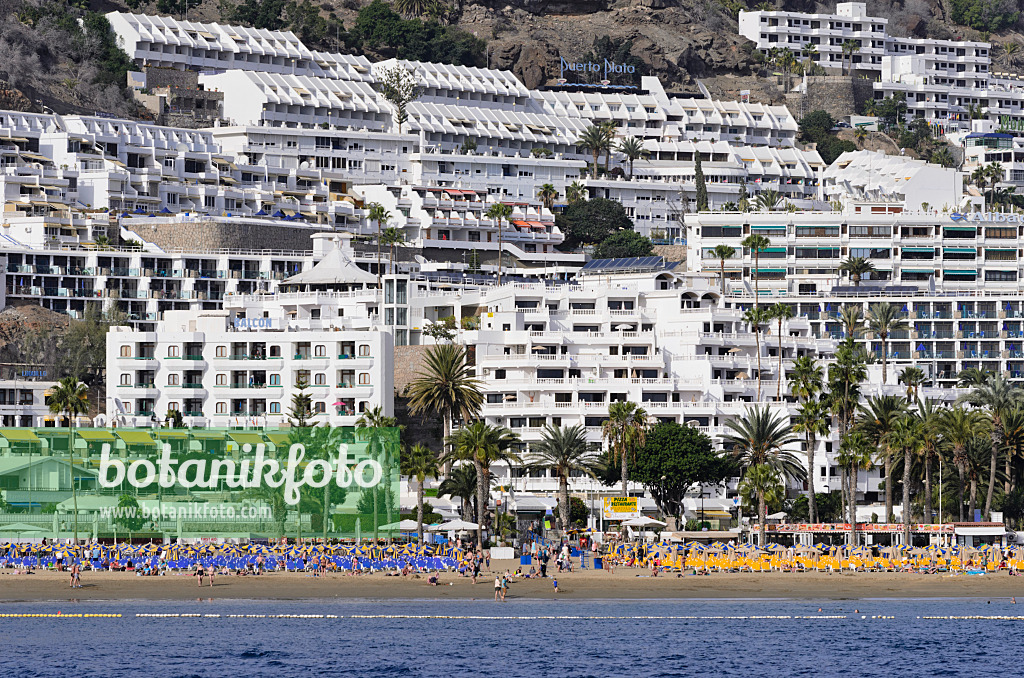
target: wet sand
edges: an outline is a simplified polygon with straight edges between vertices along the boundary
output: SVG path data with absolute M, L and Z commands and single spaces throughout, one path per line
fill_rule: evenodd
M 516 580 L 509 588 L 508 599 L 773 599 L 936 598 L 973 597 L 990 599 L 1020 597 L 1024 607 L 1024 577 L 1009 577 L 1005 572 L 980 576 L 888 573 L 789 573 L 721 574 L 676 577 L 675 573 L 652 578 L 648 570 L 616 568 L 614 572 L 589 570 L 558 574 L 559 594 L 554 594 L 552 579 Z M 475 586 L 470 579 L 443 572 L 440 587 L 428 585 L 427 576 L 389 577 L 382 574 L 361 575 L 331 574 L 317 578 L 301 573 L 272 573 L 258 577 L 217 576 L 212 587 L 206 583 L 201 589 L 193 576 L 178 573 L 160 577 L 137 577 L 132 573 L 84 572 L 80 589 L 69 589 L 67 575 L 53 572 L 14 575 L 12 570 L 0 570 L 0 602 L 63 600 L 190 600 L 199 598 L 295 600 L 306 599 L 493 599 L 494 571 L 515 570 L 512 562 L 492 561 L 492 573 L 482 575 Z

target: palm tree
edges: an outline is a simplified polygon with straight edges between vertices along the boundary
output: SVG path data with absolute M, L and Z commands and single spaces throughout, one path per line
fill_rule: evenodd
M 814 61 L 814 58 L 817 54 L 817 49 L 814 44 L 806 43 L 801 49 L 801 55 L 806 61 L 805 67 L 808 72 Z
M 769 501 L 778 502 L 785 498 L 785 488 L 778 471 L 768 464 L 757 464 L 748 468 L 738 489 L 741 496 L 748 502 L 753 503 L 756 499 L 759 528 L 759 546 L 764 548 L 766 544 L 766 533 L 767 505 Z
M 461 501 L 462 513 L 464 517 L 468 516 L 467 505 L 475 511 L 477 488 L 477 473 L 474 465 L 465 464 L 454 468 L 449 475 L 439 484 L 437 492 L 438 496 L 458 497 Z
M 990 202 L 994 202 L 994 196 L 997 185 L 1004 180 L 1004 169 L 1000 162 L 996 161 L 986 166 L 985 170 L 990 179 Z
M 957 375 L 958 382 L 957 386 L 961 388 L 970 388 L 979 386 L 985 384 L 988 380 L 991 374 L 976 367 L 971 367 L 961 370 Z
M 383 224 L 389 222 L 392 216 L 390 212 L 383 207 L 380 203 L 370 203 L 368 213 L 368 219 L 377 223 L 377 267 L 378 289 L 382 288 L 382 264 Z
M 544 183 L 538 191 L 537 196 L 541 201 L 545 208 L 551 211 L 554 205 L 554 201 L 558 198 L 560 194 L 552 183 Z
M 556 427 L 548 424 L 541 433 L 541 442 L 531 446 L 532 457 L 530 465 L 551 468 L 559 480 L 558 502 L 560 523 L 562 530 L 567 532 L 569 528 L 569 505 L 568 482 L 569 475 L 576 470 L 594 476 L 593 470 L 598 460 L 597 456 L 588 449 L 585 428 L 579 425 L 568 427 Z
M 755 337 L 758 370 L 757 381 L 757 401 L 760 402 L 761 398 L 762 371 L 761 364 L 760 335 L 761 330 L 770 320 L 769 312 L 765 309 L 751 308 L 746 311 L 743 316 L 743 321 L 748 324 Z
M 488 218 L 495 221 L 498 229 L 498 274 L 497 281 L 500 286 L 502 278 L 503 244 L 503 221 L 511 221 L 512 206 L 501 202 L 496 202 L 489 207 L 485 214 Z
M 841 307 L 838 316 L 840 323 L 843 327 L 844 337 L 854 339 L 859 338 L 863 330 L 863 314 L 862 307 L 858 304 L 848 304 Z
M 886 344 L 887 340 L 891 334 L 907 330 L 908 326 L 907 321 L 900 316 L 900 311 L 896 304 L 886 303 L 875 303 L 870 306 L 867 317 L 868 328 L 876 338 L 880 339 L 882 352 L 882 382 L 884 386 L 887 382 L 887 366 L 888 358 Z
M 936 149 L 930 154 L 929 159 L 930 162 L 945 167 L 952 167 L 955 163 L 955 159 L 948 146 L 943 146 Z
M 407 243 L 402 229 L 394 227 L 388 227 L 383 232 L 380 237 L 382 244 L 389 247 L 389 255 L 391 263 L 391 273 L 394 274 L 396 269 L 395 252 L 395 246 L 401 246 Z
M 635 160 L 648 157 L 651 152 L 644 147 L 644 140 L 635 136 L 629 136 L 619 142 L 617 149 L 627 160 L 629 169 L 628 176 L 630 180 L 633 178 L 633 166 Z
M 900 453 L 903 461 L 902 498 L 902 518 L 904 526 L 904 543 L 908 545 L 912 544 L 910 525 L 911 510 L 910 503 L 910 485 L 911 467 L 915 456 L 919 454 L 923 446 L 922 434 L 923 422 L 919 418 L 907 415 L 903 415 L 897 419 L 890 434 L 891 447 Z M 892 480 L 887 476 L 886 480 L 887 491 Z
M 859 287 L 864 275 L 875 272 L 875 268 L 872 262 L 863 257 L 849 257 L 839 265 L 839 270 L 848 274 L 855 287 Z
M 410 397 L 409 404 L 412 414 L 438 414 L 442 420 L 444 441 L 450 437 L 454 421 L 458 418 L 467 421 L 475 417 L 483 401 L 482 382 L 474 376 L 474 371 L 468 360 L 465 348 L 454 344 L 440 344 L 428 348 L 424 360 L 425 368 L 411 383 L 409 389 Z M 447 466 L 445 474 L 451 469 Z
M 782 330 L 783 320 L 787 321 L 793 317 L 795 313 L 792 306 L 789 304 L 778 302 L 772 306 L 769 310 L 770 317 L 774 319 L 778 322 L 778 353 L 779 365 L 776 400 L 781 400 L 781 386 L 783 378 L 783 363 Z
M 906 368 L 899 374 L 898 381 L 906 386 L 906 397 L 909 402 L 914 402 L 917 400 L 919 389 L 925 380 L 925 376 L 924 371 L 920 368 L 911 366 Z
M 868 135 L 868 131 L 863 127 L 857 126 L 853 133 L 858 146 L 862 148 L 865 141 Z
M 395 0 L 393 5 L 396 12 L 408 18 L 413 18 L 422 16 L 427 13 L 431 6 L 431 0 Z
M 990 176 L 991 176 L 987 169 L 983 166 L 978 166 L 971 173 L 970 177 L 980 192 L 984 193 L 984 190 L 988 183 Z
M 408 477 L 417 479 L 417 532 L 419 543 L 423 544 L 423 519 L 424 483 L 427 478 L 437 478 L 440 472 L 437 455 L 425 445 L 415 444 L 401 456 L 401 472 Z
M 585 129 L 580 136 L 577 143 L 580 147 L 589 151 L 593 159 L 593 164 L 592 175 L 595 179 L 598 175 L 598 166 L 600 155 L 605 149 L 607 141 L 607 136 L 605 130 L 599 125 L 592 124 Z
M 753 253 L 755 261 L 754 271 L 755 295 L 755 309 L 759 304 L 759 254 L 770 246 L 770 241 L 768 237 L 761 235 L 756 235 L 752 234 L 744 239 L 741 244 Z
M 511 448 L 519 436 L 503 426 L 493 426 L 481 421 L 475 421 L 451 435 L 452 460 L 471 460 L 476 470 L 477 478 L 477 545 L 483 549 L 483 530 L 487 515 L 490 480 L 489 468 L 493 462 L 505 460 L 521 461 Z
M 1006 454 L 1004 460 L 1004 494 L 1008 495 L 1016 489 L 1016 478 L 1013 472 L 1013 458 L 1021 456 L 1022 449 L 1024 449 L 1024 406 L 1017 404 L 1004 417 L 1003 423 L 1004 431 L 1004 445 L 1006 449 Z
M 767 466 L 783 478 L 803 479 L 806 471 L 794 454 L 784 449 L 788 445 L 798 441 L 793 434 L 793 429 L 784 415 L 773 415 L 768 407 L 756 405 L 747 409 L 741 417 L 727 421 L 726 425 L 733 433 L 723 436 L 723 445 L 730 450 L 740 464 L 749 471 L 752 467 Z M 765 527 L 762 520 L 761 529 L 761 544 L 765 544 Z
M 850 537 L 849 542 L 851 547 L 857 544 L 856 521 L 857 490 L 860 470 L 867 470 L 871 468 L 873 446 L 869 439 L 862 433 L 858 431 L 852 431 L 841 439 L 837 462 L 844 471 L 844 479 L 848 495 L 847 499 L 850 527 Z
M 968 393 L 959 397 L 957 402 L 965 402 L 976 407 L 988 409 L 992 421 L 991 434 L 991 452 L 985 511 L 986 519 L 991 521 L 991 509 L 996 476 L 998 456 L 1004 442 L 1004 418 L 1013 407 L 1024 400 L 1024 391 L 998 374 L 991 377 Z
M 724 268 L 726 260 L 735 257 L 736 249 L 728 245 L 718 244 L 712 251 L 713 255 L 720 260 L 721 286 L 722 295 L 725 296 L 725 272 Z
M 940 412 L 938 423 L 938 427 L 945 442 L 950 446 L 952 461 L 958 472 L 958 518 L 960 522 L 964 522 L 964 499 L 965 477 L 968 465 L 967 458 L 967 450 L 975 438 L 987 434 L 986 428 L 989 422 L 980 410 L 966 410 L 961 405 Z
M 610 161 L 615 144 L 614 144 L 616 132 L 616 122 L 609 120 L 598 124 L 604 135 L 603 148 L 605 155 L 604 169 L 606 176 L 609 171 Z
M 943 442 L 939 427 L 940 416 L 943 411 L 942 406 L 932 399 L 926 399 L 918 402 L 917 410 L 914 414 L 921 422 L 921 438 L 922 446 L 920 451 L 924 465 L 924 504 L 925 522 L 934 524 L 934 519 L 932 507 L 932 461 L 939 457 Z
M 821 391 L 823 380 L 823 369 L 813 356 L 799 356 L 794 361 L 788 379 L 791 395 L 803 402 L 808 401 Z
M 782 200 L 781 194 L 777 191 L 773 189 L 767 189 L 758 193 L 755 199 L 755 204 L 759 210 L 769 211 L 773 211 L 778 207 Z
M 385 415 L 383 406 L 376 406 L 367 410 L 357 419 L 355 427 L 360 439 L 368 443 L 368 452 L 371 458 L 381 460 L 384 468 L 384 477 L 390 477 L 391 461 L 398 444 L 398 436 L 394 434 L 398 427 L 397 418 Z M 373 526 L 374 538 L 376 541 L 379 524 L 379 515 L 378 504 L 381 494 L 374 488 L 373 493 Z M 392 523 L 392 501 L 385 493 L 386 524 Z M 301 518 L 299 524 L 301 530 Z
M 857 427 L 863 431 L 875 446 L 878 455 L 883 460 L 885 477 L 886 522 L 893 515 L 892 482 L 892 446 L 890 437 L 897 421 L 907 413 L 907 403 L 901 396 L 880 395 L 869 398 L 866 405 L 859 407 L 860 420 Z
M 75 377 L 65 377 L 58 382 L 49 397 L 49 411 L 55 414 L 63 414 L 66 418 L 68 429 L 68 455 L 74 513 L 73 528 L 74 545 L 78 544 L 78 517 L 77 490 L 75 482 L 74 449 L 73 430 L 75 417 L 88 411 L 88 388 Z
M 603 437 L 608 441 L 613 460 L 618 458 L 621 465 L 621 473 L 622 493 L 623 497 L 628 497 L 628 459 L 645 443 L 648 426 L 648 416 L 646 411 L 635 403 L 628 401 L 619 401 L 611 404 L 609 408 L 609 418 L 603 422 Z
M 816 517 L 817 513 L 814 483 L 814 459 L 817 440 L 819 436 L 828 436 L 830 428 L 827 422 L 827 412 L 820 400 L 810 399 L 803 402 L 798 408 L 793 427 L 794 432 L 804 434 L 805 438 L 807 466 L 808 499 L 809 519 L 811 523 L 817 522 Z
M 571 205 L 580 202 L 587 200 L 587 190 L 585 186 L 577 181 L 575 181 L 566 188 L 566 197 L 567 203 Z
M 849 59 L 849 68 L 848 73 L 852 73 L 853 69 L 853 55 L 860 50 L 860 46 L 857 40 L 848 39 L 842 43 L 842 52 L 844 59 L 848 57 Z

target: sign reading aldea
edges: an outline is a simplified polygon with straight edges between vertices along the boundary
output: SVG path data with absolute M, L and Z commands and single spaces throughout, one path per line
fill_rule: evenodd
M 560 58 L 560 78 L 564 79 L 566 71 L 572 72 L 591 73 L 600 73 L 603 80 L 607 80 L 609 75 L 618 74 L 635 74 L 635 66 L 628 64 L 617 63 L 605 59 L 601 62 L 572 62 L 568 61 L 564 58 Z
M 954 222 L 960 223 L 965 222 L 1000 223 L 1020 223 L 1024 222 L 1021 215 L 1010 213 L 988 212 L 983 212 L 961 213 L 955 212 L 950 214 L 950 219 Z

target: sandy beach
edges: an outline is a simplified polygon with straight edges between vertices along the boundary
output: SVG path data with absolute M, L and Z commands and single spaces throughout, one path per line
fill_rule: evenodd
M 1005 572 L 981 576 L 886 573 L 793 573 L 715 574 L 705 577 L 668 575 L 651 578 L 649 571 L 618 568 L 613 572 L 588 570 L 558 575 L 559 593 L 554 593 L 551 579 L 517 580 L 509 588 L 508 599 L 772 599 L 936 598 L 951 597 L 1004 598 L 1021 597 L 1024 606 L 1024 577 L 1009 577 Z M 492 599 L 494 574 L 481 576 L 475 586 L 470 579 L 447 573 L 441 575 L 441 586 L 429 586 L 426 576 L 390 577 L 379 574 L 354 576 L 331 574 L 317 578 L 302 573 L 273 573 L 257 577 L 217 576 L 214 586 L 204 585 L 200 590 L 193 576 L 172 574 L 161 577 L 137 577 L 132 573 L 84 572 L 80 589 L 69 589 L 67 575 L 55 572 L 15 575 L 9 570 L 0 570 L 0 602 L 63 600 L 115 600 L 138 599 L 164 600 L 215 599 L 257 599 L 288 600 L 333 598 L 364 599 Z M 502 571 L 513 562 L 492 561 L 492 569 Z

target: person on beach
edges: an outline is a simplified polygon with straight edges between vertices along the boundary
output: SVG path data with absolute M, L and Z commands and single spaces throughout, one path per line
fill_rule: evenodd
M 80 579 L 80 566 L 77 561 L 73 563 L 70 569 L 71 576 L 70 579 L 70 588 L 81 588 Z
M 204 567 L 202 563 L 197 561 L 196 566 L 196 571 L 194 576 L 197 576 L 198 586 L 202 587 L 204 576 L 205 576 Z
M 212 566 L 210 569 L 209 576 L 209 586 L 213 587 L 214 583 L 214 577 L 216 570 L 216 566 Z
M 506 570 L 506 574 L 501 577 L 500 582 L 500 586 L 501 602 L 505 602 L 505 598 L 508 586 L 508 574 Z
M 553 579 L 553 583 L 554 593 L 559 593 L 557 578 Z
M 494 582 L 494 598 L 495 602 L 499 602 L 499 596 L 502 596 L 502 582 L 500 577 L 496 575 Z

